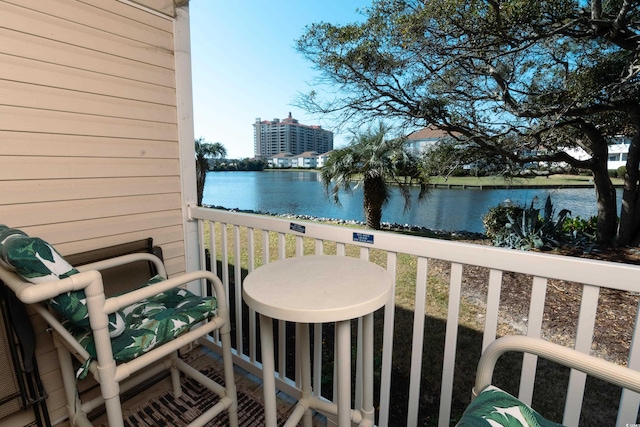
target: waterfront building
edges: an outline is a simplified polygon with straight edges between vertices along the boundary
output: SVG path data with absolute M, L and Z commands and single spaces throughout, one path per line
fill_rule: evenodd
M 314 151 L 309 151 L 295 156 L 290 153 L 281 153 L 267 158 L 267 163 L 269 167 L 276 168 L 314 168 L 319 167 L 319 158 L 323 156 Z
M 407 148 L 415 154 L 420 155 L 441 142 L 452 139 L 452 136 L 447 132 L 430 126 L 411 133 L 407 138 Z
M 276 118 L 270 121 L 263 121 L 257 117 L 254 125 L 254 154 L 256 158 L 267 159 L 282 153 L 288 153 L 294 156 L 307 152 L 325 153 L 333 149 L 333 132 L 323 129 L 318 125 L 306 125 L 302 124 L 289 113 L 288 118 L 281 120 Z

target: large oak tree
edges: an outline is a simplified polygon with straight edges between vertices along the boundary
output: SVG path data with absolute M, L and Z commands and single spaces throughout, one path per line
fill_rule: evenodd
M 558 0 L 534 2 L 527 0 L 375 0 L 371 7 L 363 10 L 363 22 L 339 26 L 326 23 L 312 24 L 297 42 L 297 49 L 318 68 L 320 83 L 329 83 L 335 90 L 333 94 L 314 92 L 301 96 L 299 104 L 310 112 L 331 114 L 342 123 L 358 124 L 384 117 L 404 124 L 409 128 L 433 125 L 456 135 L 470 159 L 500 160 L 504 170 L 516 174 L 524 172 L 523 165 L 533 162 L 545 162 L 549 167 L 545 173 L 575 168 L 588 169 L 593 175 L 598 207 L 598 242 L 605 245 L 637 243 L 640 236 L 640 207 L 638 166 L 640 161 L 640 57 L 639 0 L 582 1 Z M 622 134 L 631 138 L 619 225 L 617 221 L 616 193 L 607 172 L 609 138 Z M 585 158 L 569 154 L 577 147 L 588 153 Z

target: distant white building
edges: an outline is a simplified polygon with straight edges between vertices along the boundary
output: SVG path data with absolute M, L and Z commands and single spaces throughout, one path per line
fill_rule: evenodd
M 269 167 L 276 168 L 291 168 L 292 166 L 293 155 L 290 153 L 280 153 L 266 159 Z
M 608 161 L 607 168 L 610 170 L 615 170 L 622 166 L 626 166 L 627 159 L 631 141 L 631 137 L 621 136 L 617 136 L 610 139 L 610 144 L 608 148 Z M 586 151 L 580 148 L 574 148 L 567 150 L 567 153 L 579 160 L 588 160 L 591 156 Z
M 415 154 L 418 155 L 425 152 L 437 144 L 444 141 L 453 139 L 451 135 L 445 131 L 432 127 L 427 127 L 410 134 L 407 138 L 407 148 Z
M 308 151 L 297 155 L 293 155 L 290 153 L 281 153 L 267 158 L 267 164 L 273 168 L 314 168 L 318 167 L 319 158 L 323 156 L 314 151 Z
M 333 151 L 334 150 L 332 150 L 325 153 L 319 154 L 317 157 L 317 162 L 316 167 L 318 168 L 322 168 L 326 163 L 330 155 Z

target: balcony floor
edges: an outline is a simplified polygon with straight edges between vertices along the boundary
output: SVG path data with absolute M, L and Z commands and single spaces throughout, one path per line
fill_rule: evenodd
M 177 426 L 186 425 L 188 420 L 193 419 L 210 405 L 210 399 L 217 399 L 216 396 L 183 378 L 183 397 L 173 400 L 169 378 L 165 377 L 150 386 L 137 388 L 123 397 L 123 413 L 126 426 Z M 240 368 L 235 367 L 239 412 L 240 427 L 264 426 L 264 421 L 262 384 L 260 379 Z M 197 348 L 189 356 L 191 365 L 211 377 L 222 378 L 222 364 L 220 358 L 208 350 Z M 279 420 L 284 420 L 296 403 L 292 398 L 282 393 L 278 393 L 278 411 Z M 92 416 L 93 426 L 108 427 L 105 413 Z M 222 415 L 206 426 L 228 426 L 226 415 Z M 326 420 L 318 413 L 314 418 L 313 426 L 326 426 Z

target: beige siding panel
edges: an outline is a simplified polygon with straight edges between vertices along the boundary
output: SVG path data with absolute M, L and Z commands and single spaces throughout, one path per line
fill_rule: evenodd
M 112 118 L 54 111 L 36 110 L 25 108 L 0 106 L 0 130 L 27 132 L 98 136 L 107 137 L 177 141 L 177 125 L 158 122 L 148 122 L 119 118 Z
M 174 177 L 142 177 L 136 178 L 81 179 L 73 180 L 56 179 L 38 180 L 29 183 L 29 191 L 25 191 L 25 183 L 21 181 L 9 181 L 1 183 L 2 195 L 0 205 L 21 204 L 32 203 L 96 198 L 155 194 L 180 193 L 180 185 Z
M 175 106 L 169 106 L 119 98 L 110 96 L 90 94 L 70 90 L 53 88 L 9 81 L 0 80 L 0 104 L 10 106 L 88 114 L 110 117 L 169 123 L 176 123 L 176 110 Z
M 51 420 L 53 421 L 69 414 L 66 408 L 66 396 L 63 388 L 60 371 L 55 371 L 41 376 L 43 385 L 48 394 L 48 397 L 46 401 Z
M 153 46 L 83 25 L 72 22 L 6 3 L 0 1 L 0 27 L 11 28 L 17 31 L 36 36 L 40 38 L 79 47 L 85 50 L 104 52 L 117 57 L 126 58 L 138 62 L 170 69 L 174 68 L 174 58 L 172 50 L 158 46 Z
M 185 267 L 185 262 L 184 255 L 180 257 L 167 259 L 165 257 L 165 267 L 167 271 L 168 276 L 171 277 L 181 274 L 183 274 L 185 270 L 184 265 Z
M 63 202 L 51 202 L 38 204 L 26 209 L 20 205 L 12 205 L 0 206 L 0 218 L 6 218 L 6 222 L 17 228 L 32 226 L 42 224 L 51 224 L 102 218 L 125 216 L 175 209 L 176 206 L 180 206 L 180 194 L 169 194 L 167 195 L 151 195 L 131 197 L 120 197 L 103 199 L 79 200 L 73 203 Z M 112 230 L 114 234 L 118 230 Z
M 147 25 L 142 26 L 134 19 L 104 9 L 108 6 L 112 6 L 113 0 L 106 2 L 96 2 L 101 4 L 89 4 L 73 0 L 51 0 L 44 2 L 40 0 L 4 0 L 9 3 L 66 20 L 70 20 L 77 24 L 84 25 L 88 23 L 94 28 L 154 46 L 158 46 L 169 50 L 173 50 L 172 29 L 171 22 L 166 20 L 146 20 L 150 23 L 161 21 L 165 29 L 151 27 Z M 125 12 L 130 13 L 130 7 Z
M 178 144 L 174 141 L 143 140 L 129 139 L 119 139 L 90 136 L 43 134 L 4 131 L 0 131 L 0 156 L 6 155 L 27 156 L 78 157 L 103 157 L 118 158 L 149 159 L 178 159 Z
M 150 237 L 166 251 L 168 272 L 174 275 L 185 271 L 182 210 L 173 46 L 173 22 L 115 0 L 0 0 L 0 142 L 0 222 L 25 229 L 27 233 L 49 240 L 64 255 Z M 51 337 L 37 316 L 32 316 L 36 332 L 37 356 L 45 387 L 50 396 L 47 402 L 52 420 L 57 421 L 67 416 L 56 354 Z
M 26 227 L 24 231 L 31 235 L 40 237 L 54 245 L 61 253 L 71 254 L 141 239 L 153 237 L 155 243 L 160 245 L 167 242 L 166 238 L 160 240 L 160 236 L 169 234 L 175 238 L 175 230 L 182 232 L 182 227 L 178 225 L 181 218 L 181 209 L 163 211 L 133 215 L 95 219 L 88 219 L 83 221 Z M 79 241 L 84 242 L 81 247 L 77 246 Z
M 124 234 L 115 234 L 102 237 L 97 237 L 90 240 L 81 240 L 72 242 L 55 244 L 56 249 L 63 255 L 65 255 L 111 246 L 122 243 L 144 239 L 149 237 L 153 238 L 154 245 L 159 246 L 163 248 L 171 244 L 175 244 L 184 246 L 182 239 L 183 234 L 182 225 L 173 225 L 161 228 L 151 229 L 143 229 Z M 180 268 L 184 269 L 184 265 Z
M 57 371 L 59 370 L 59 365 L 57 351 L 53 350 L 54 351 L 45 352 L 40 355 L 37 360 L 38 365 L 38 369 L 41 375 L 42 375 Z
M 34 310 L 30 313 L 30 317 L 34 333 L 39 335 L 44 334 L 49 335 L 49 338 L 39 338 L 44 340 L 51 339 L 50 335 L 48 331 L 47 332 L 48 325 L 41 316 L 39 316 Z M 55 347 L 46 345 L 46 349 L 53 351 Z
M 79 0 L 83 3 L 87 3 L 108 11 L 112 13 L 117 14 L 136 21 L 147 26 L 153 27 L 171 33 L 173 32 L 173 21 L 169 19 L 163 19 L 147 12 L 133 7 L 119 1 L 109 0 Z M 36 2 L 39 0 L 31 0 Z
M 35 418 L 32 410 L 30 409 L 11 414 L 4 418 L 0 419 L 0 427 L 6 427 L 27 426 L 34 422 Z
M 150 229 L 138 229 L 129 233 L 106 235 L 102 237 L 96 237 L 89 240 L 85 239 L 76 241 L 70 241 L 70 236 L 74 236 L 82 230 L 83 225 L 79 224 L 74 234 L 60 235 L 59 229 L 62 224 L 52 225 L 54 233 L 39 233 L 34 230 L 44 229 L 48 227 L 24 228 L 29 234 L 42 237 L 46 240 L 51 242 L 62 255 L 66 255 L 119 244 L 149 237 L 153 237 L 153 244 L 162 248 L 165 262 L 169 275 L 184 273 L 185 269 L 183 233 L 181 225 L 176 225 L 175 220 L 172 225 Z M 124 218 L 115 218 L 128 221 L 129 217 Z M 55 239 L 57 237 L 61 238 L 63 243 Z M 105 229 L 100 229 L 104 235 Z
M 175 6 L 173 0 L 132 0 L 133 2 L 154 10 L 169 16 L 175 16 Z
M 170 259 L 182 256 L 184 255 L 184 246 L 182 241 L 177 242 L 173 242 L 166 244 L 162 246 L 165 259 Z
M 144 66 L 136 68 L 132 66 L 131 73 L 121 67 L 117 69 L 122 75 L 133 74 L 129 76 L 114 76 L 91 70 L 81 69 L 15 56 L 0 53 L 0 77 L 6 80 L 21 81 L 27 83 L 43 86 L 54 87 L 82 92 L 111 96 L 126 99 L 138 100 L 163 105 L 176 106 L 175 90 L 165 84 L 173 81 L 173 73 L 165 73 L 159 72 L 157 67 L 147 71 Z M 0 29 L 0 52 L 9 44 L 17 49 L 24 49 L 29 50 L 29 46 L 16 46 L 11 38 L 3 36 L 6 30 Z M 147 79 L 141 82 L 137 79 Z
M 177 176 L 179 172 L 177 159 L 148 159 L 112 158 L 89 158 L 41 157 L 0 156 L 0 180 L 28 180 L 85 178 L 144 177 Z M 25 190 L 27 189 L 29 184 L 25 183 Z
M 50 333 L 45 330 L 41 328 L 37 330 L 34 330 L 34 334 L 36 346 L 40 354 L 44 354 L 55 350 L 54 343 Z

